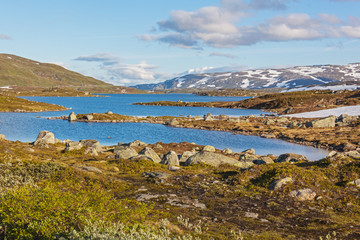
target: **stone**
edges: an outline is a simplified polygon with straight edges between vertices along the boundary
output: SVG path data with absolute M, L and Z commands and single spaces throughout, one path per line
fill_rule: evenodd
M 269 189 L 272 190 L 278 190 L 284 186 L 285 185 L 289 183 L 293 182 L 293 179 L 289 177 L 285 177 L 285 178 L 275 180 L 269 184 Z
M 1 134 L 0 135 L 0 140 L 6 140 L 6 139 L 5 135 Z
M 242 153 L 255 154 L 255 150 L 251 148 L 252 149 L 249 149 L 242 151 Z
M 172 119 L 166 122 L 166 125 L 173 126 L 179 125 L 179 123 L 177 119 L 175 118 Z
M 94 116 L 90 114 L 87 115 L 86 116 L 85 114 L 84 119 L 89 121 L 93 120 Z
M 76 121 L 77 119 L 77 117 L 75 113 L 73 112 L 71 112 L 68 117 L 68 120 L 71 121 Z
M 358 116 L 350 116 L 346 114 L 343 114 L 339 116 L 336 120 L 336 125 L 339 126 L 346 126 L 358 120 Z
M 306 127 L 319 128 L 324 128 L 335 127 L 336 116 L 330 116 L 328 117 L 327 117 L 311 121 L 306 123 Z
M 180 159 L 179 158 L 179 162 L 186 162 L 187 159 L 195 154 L 195 152 L 191 151 L 187 151 L 183 152 Z
M 297 154 L 291 153 L 285 153 L 287 154 L 282 154 L 273 162 L 278 162 L 276 163 L 283 162 L 295 162 L 304 161 L 308 161 L 308 160 L 305 156 Z
M 34 143 L 34 145 L 53 144 L 55 143 L 55 137 L 53 133 L 48 131 L 44 131 L 46 130 L 42 131 L 41 131 L 38 136 Z
M 114 172 L 118 172 L 121 170 L 117 167 L 114 166 L 110 168 L 110 171 Z
M 204 115 L 203 120 L 206 121 L 213 121 L 213 119 L 211 113 L 206 114 L 208 115 Z
M 202 150 L 203 151 L 211 152 L 215 152 L 216 151 L 215 147 L 214 147 L 210 145 L 207 145 L 203 147 Z
M 65 151 L 69 151 L 78 150 L 84 147 L 82 144 L 82 143 L 74 141 L 68 141 L 70 142 L 66 142 L 66 146 Z
M 137 140 L 134 141 L 129 143 L 129 146 L 132 147 L 143 147 L 147 145 L 147 144 L 141 141 Z
M 84 153 L 87 154 L 94 156 L 98 156 L 98 151 L 94 148 L 86 148 Z
M 316 197 L 316 193 L 311 189 L 307 188 L 308 189 L 295 190 L 290 192 L 290 196 L 295 198 L 300 201 L 307 201 L 312 200 Z
M 112 115 L 114 113 L 111 111 L 107 111 L 106 114 Z
M 252 154 L 246 153 L 242 153 L 241 155 L 240 153 L 239 160 L 240 161 L 253 161 L 258 159 L 258 156 Z
M 149 161 L 153 161 L 152 159 L 147 156 L 142 154 L 139 154 L 133 157 L 129 158 L 129 160 L 136 161 L 145 161 L 143 160 Z
M 332 157 L 338 154 L 337 153 L 336 151 L 332 151 L 326 156 L 328 157 Z
M 156 181 L 161 183 L 164 182 L 170 178 L 171 176 L 172 175 L 164 172 L 159 172 L 155 171 L 153 172 L 145 172 L 144 171 L 143 176 L 147 178 L 152 178 L 158 180 Z
M 233 152 L 231 149 L 227 148 L 226 148 L 222 150 L 222 153 L 227 154 L 232 154 Z
M 99 169 L 95 167 L 91 166 L 87 166 L 83 165 L 84 166 L 77 166 L 76 168 L 83 171 L 93 172 L 97 173 L 101 173 L 103 172 Z
M 169 151 L 168 153 L 164 155 L 163 160 L 159 163 L 166 165 L 175 166 L 179 166 L 180 164 L 179 165 L 179 160 L 177 155 L 176 152 L 172 151 Z
M 355 150 L 352 151 L 346 152 L 345 153 L 346 155 L 352 158 L 360 158 L 360 152 Z
M 138 153 L 132 147 L 128 146 L 116 146 L 114 150 L 115 155 L 115 159 L 129 159 L 138 155 Z
M 185 163 L 186 166 L 198 164 L 205 164 L 217 167 L 222 164 L 227 164 L 235 166 L 241 166 L 241 163 L 235 159 L 219 154 L 211 152 L 203 151 L 202 151 L 187 159 Z
M 102 152 L 103 150 L 102 146 L 100 144 L 97 140 L 93 140 L 91 139 L 89 140 L 80 140 L 80 142 L 84 147 L 91 148 L 95 149 L 97 152 Z
M 349 184 L 354 185 L 358 187 L 360 187 L 360 178 L 358 179 L 357 179 L 348 183 Z
M 181 168 L 178 166 L 169 165 L 168 170 L 173 171 L 179 171 Z
M 254 164 L 259 165 L 269 164 L 274 163 L 273 159 L 267 156 L 263 156 L 259 157 L 259 159 L 253 161 Z
M 250 212 L 246 212 L 245 215 L 245 217 L 250 218 L 252 218 L 257 219 L 259 214 L 257 213 Z
M 162 162 L 161 161 L 160 157 L 159 157 L 153 149 L 149 147 L 146 147 L 139 153 L 142 154 L 150 158 L 153 162 L 158 163 Z

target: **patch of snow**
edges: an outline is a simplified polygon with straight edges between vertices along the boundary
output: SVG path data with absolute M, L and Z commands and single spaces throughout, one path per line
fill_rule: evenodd
M 241 82 L 243 83 L 239 86 L 242 88 L 246 88 L 250 85 L 250 81 L 247 79 L 245 79 Z
M 208 85 L 208 87 L 214 87 L 215 89 L 216 85 Z
M 306 75 L 316 74 L 317 73 L 321 73 L 325 71 L 326 70 L 320 67 L 297 67 L 294 69 L 289 70 L 294 73 Z
M 342 114 L 347 114 L 353 116 L 355 116 L 360 115 L 360 105 L 356 105 L 354 106 L 350 106 L 335 108 L 331 109 L 327 109 L 318 111 L 309 112 L 294 114 L 285 115 L 283 116 L 292 117 L 307 118 L 311 118 L 326 117 L 332 115 L 336 116 L 340 116 Z
M 280 91 L 283 92 L 287 92 L 302 91 L 319 90 L 331 90 L 335 91 L 340 90 L 354 90 L 360 88 L 360 85 L 337 85 L 333 86 L 317 86 L 309 87 L 295 88 L 287 90 Z
M 9 86 L 2 86 L 4 87 L 0 87 L 2 89 L 13 89 Z
M 180 78 L 177 79 L 178 83 L 176 86 L 179 88 L 183 85 L 185 79 L 180 77 Z
M 9 56 L 6 58 L 11 59 L 13 58 Z

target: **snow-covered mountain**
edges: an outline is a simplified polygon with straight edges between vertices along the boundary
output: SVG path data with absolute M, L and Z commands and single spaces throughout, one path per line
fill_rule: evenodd
M 215 73 L 191 74 L 174 78 L 158 84 L 145 84 L 134 86 L 136 88 L 144 90 L 180 89 L 192 88 L 205 89 L 238 88 L 256 89 L 261 88 L 286 88 L 288 89 L 312 85 L 318 85 L 336 82 L 344 82 L 351 81 L 360 83 L 360 63 L 353 63 L 345 65 L 326 65 L 302 66 L 280 69 L 268 69 L 246 70 L 237 72 Z

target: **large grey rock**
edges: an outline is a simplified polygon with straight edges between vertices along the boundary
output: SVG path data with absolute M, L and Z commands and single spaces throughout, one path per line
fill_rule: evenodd
M 226 148 L 222 150 L 222 153 L 227 154 L 232 154 L 233 152 L 231 149 L 227 148 Z
M 180 124 L 179 123 L 177 119 L 175 118 L 172 119 L 166 122 L 166 125 L 172 126 L 176 126 Z
M 90 114 L 88 114 L 84 116 L 84 119 L 89 121 L 93 120 L 94 116 Z
M 168 153 L 164 155 L 163 160 L 159 163 L 166 165 L 175 166 L 179 166 L 180 164 L 179 165 L 179 160 L 177 155 L 176 152 L 172 151 L 169 151 Z
M 147 145 L 147 144 L 141 141 L 137 140 L 134 141 L 129 143 L 129 146 L 132 147 L 143 147 Z
M 161 161 L 160 157 L 159 157 L 153 149 L 148 147 L 146 147 L 139 153 L 144 155 L 146 156 L 152 160 L 152 161 L 156 163 L 160 163 Z
M 242 153 L 245 153 L 254 155 L 255 154 L 255 150 L 252 148 L 242 151 Z
M 348 183 L 349 184 L 354 185 L 358 187 L 360 187 L 360 178 L 358 179 L 357 179 Z
M 5 135 L 1 134 L 0 135 L 0 140 L 6 140 L 6 139 Z
M 311 121 L 306 123 L 306 127 L 321 128 L 331 127 L 335 127 L 336 117 L 334 116 L 329 116 L 324 118 Z
M 271 183 L 269 185 L 269 189 L 272 190 L 277 190 L 281 188 L 283 186 L 289 183 L 293 182 L 293 179 L 289 177 L 285 177 L 285 178 L 275 180 Z
M 92 148 L 96 150 L 97 152 L 101 152 L 103 149 L 99 142 L 97 140 L 93 140 L 91 139 L 89 140 L 80 140 L 80 142 L 84 147 L 88 148 Z
M 295 198 L 300 201 L 303 201 L 312 200 L 316 197 L 316 193 L 311 189 L 307 188 L 308 189 L 295 190 L 290 192 L 290 196 Z
M 273 159 L 271 157 L 265 156 L 260 156 L 259 158 L 253 161 L 254 164 L 259 165 L 270 164 L 274 163 Z
M 216 151 L 215 147 L 214 147 L 210 145 L 207 145 L 203 147 L 202 150 L 202 151 L 215 152 Z
M 196 152 L 192 151 L 187 151 L 183 152 L 179 161 L 180 162 L 186 162 L 187 159 L 192 156 L 196 154 Z
M 358 116 L 350 116 L 346 114 L 343 114 L 339 116 L 336 120 L 336 125 L 339 126 L 346 126 L 358 120 Z
M 350 157 L 353 158 L 360 158 L 360 152 L 356 150 L 352 150 L 354 151 L 345 152 L 344 154 L 345 154 Z
M 132 147 L 128 146 L 116 146 L 114 150 L 116 160 L 117 159 L 129 159 L 138 155 L 138 153 Z
M 68 141 L 67 140 L 66 145 L 65 151 L 71 151 L 78 150 L 84 147 L 82 143 L 74 141 Z
M 55 137 L 53 133 L 48 131 L 44 131 L 46 130 L 42 131 L 41 131 L 38 136 L 34 143 L 34 145 L 53 144 L 55 143 Z
M 203 120 L 206 121 L 213 121 L 212 115 L 209 113 L 206 115 L 204 115 Z
M 76 121 L 77 119 L 77 117 L 75 113 L 73 112 L 71 112 L 68 117 L 68 120 L 71 121 Z
M 291 153 L 285 153 L 287 154 L 283 154 L 278 157 L 274 162 L 295 162 L 304 161 L 308 161 L 308 160 L 305 156 L 297 154 Z
M 242 164 L 238 161 L 232 158 L 227 157 L 223 155 L 211 152 L 203 151 L 194 155 L 187 159 L 185 163 L 185 165 L 205 164 L 217 167 L 218 166 L 222 164 L 228 164 L 241 167 Z
M 258 159 L 259 157 L 255 155 L 247 153 L 242 153 L 241 155 L 240 153 L 239 160 L 240 161 L 253 161 Z

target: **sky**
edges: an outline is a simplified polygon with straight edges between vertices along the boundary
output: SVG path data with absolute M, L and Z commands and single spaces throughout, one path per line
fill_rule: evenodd
M 360 0 L 183 0 L 179 1 L 163 0 L 0 0 L 0 53 L 13 54 L 41 62 L 54 63 L 69 69 L 116 85 L 129 86 L 139 84 L 156 83 L 189 73 L 236 71 L 247 69 L 291 67 L 289 66 L 332 64 L 341 65 L 360 61 Z

